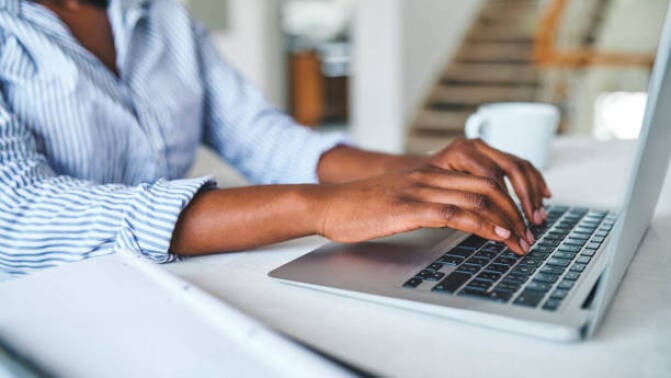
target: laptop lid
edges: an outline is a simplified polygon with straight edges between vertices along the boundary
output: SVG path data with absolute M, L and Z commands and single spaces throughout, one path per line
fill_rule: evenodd
M 606 311 L 648 227 L 658 200 L 668 167 L 671 153 L 671 84 L 671 66 L 669 61 L 671 52 L 671 7 L 668 7 L 667 13 L 648 89 L 648 99 L 635 160 L 631 169 L 630 182 L 621 211 L 610 242 L 606 250 L 608 261 L 599 283 L 594 299 L 594 310 L 586 332 L 590 337 L 596 330 Z

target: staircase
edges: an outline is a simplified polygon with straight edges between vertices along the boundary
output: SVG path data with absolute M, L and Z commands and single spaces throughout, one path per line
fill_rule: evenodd
M 541 14 L 538 0 L 485 0 L 483 6 L 457 52 L 438 81 L 427 96 L 410 129 L 407 148 L 409 152 L 418 153 L 440 148 L 456 137 L 463 135 L 464 124 L 467 118 L 471 114 L 482 104 L 493 102 L 538 101 L 542 94 L 539 72 L 532 62 L 535 30 Z

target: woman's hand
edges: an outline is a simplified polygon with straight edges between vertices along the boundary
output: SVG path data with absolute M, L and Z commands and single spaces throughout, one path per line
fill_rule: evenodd
M 534 238 L 527 229 L 523 219 L 512 199 L 503 185 L 502 177 L 497 170 L 493 175 L 477 175 L 445 169 L 431 163 L 416 169 L 385 174 L 364 180 L 334 185 L 323 185 L 310 190 L 315 197 L 311 202 L 317 205 L 318 233 L 334 241 L 347 242 L 357 242 L 425 227 L 437 228 L 448 227 L 465 231 L 492 240 L 504 242 L 510 249 L 519 254 L 526 253 Z M 443 154 L 435 155 L 435 161 L 446 165 L 453 161 L 465 164 L 465 159 L 459 159 L 449 156 L 456 152 L 446 150 Z M 470 157 L 484 166 L 488 161 L 479 156 Z
M 550 198 L 551 194 L 541 173 L 528 161 L 495 149 L 478 139 L 458 139 L 428 159 L 430 163 L 447 170 L 452 170 L 469 173 L 494 180 L 506 189 L 504 177 L 508 177 L 520 201 L 527 219 L 534 224 L 541 224 L 547 217 L 543 204 L 543 198 Z

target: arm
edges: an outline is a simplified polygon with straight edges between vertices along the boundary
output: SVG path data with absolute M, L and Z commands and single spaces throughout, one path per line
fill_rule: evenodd
M 176 256 L 167 253 L 174 225 L 181 211 L 201 188 L 212 183 L 206 178 L 176 181 L 161 180 L 155 183 L 136 186 L 114 185 L 98 185 L 88 181 L 57 175 L 49 166 L 46 157 L 37 151 L 35 139 L 30 131 L 13 116 L 0 94 L 0 270 L 14 275 L 25 274 L 38 269 L 57 265 L 111 252 L 120 247 L 136 251 L 157 262 L 172 261 Z

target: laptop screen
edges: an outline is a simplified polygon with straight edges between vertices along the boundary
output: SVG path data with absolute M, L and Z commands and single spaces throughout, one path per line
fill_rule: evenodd
M 671 109 L 668 105 L 671 101 L 671 67 L 669 59 L 671 47 L 671 8 L 668 8 L 667 14 L 648 90 L 648 98 L 636 156 L 631 171 L 629 186 L 613 236 L 607 250 L 608 261 L 595 296 L 593 317 L 587 329 L 589 335 L 593 334 L 609 305 L 648 227 L 658 200 L 668 167 L 671 150 Z

